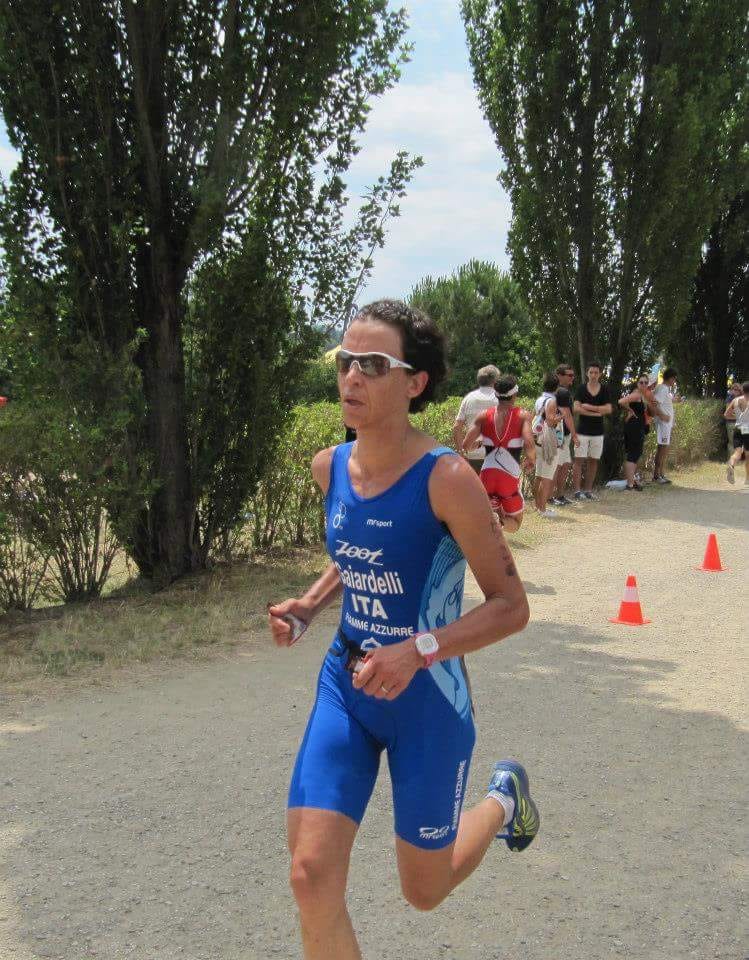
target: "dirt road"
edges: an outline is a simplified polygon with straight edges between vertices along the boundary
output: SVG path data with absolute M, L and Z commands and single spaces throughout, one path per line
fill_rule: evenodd
M 542 816 L 542 833 L 526 854 L 513 855 L 497 843 L 474 875 L 434 914 L 417 914 L 403 903 L 396 880 L 388 781 L 384 769 L 354 852 L 348 902 L 368 960 L 593 960 L 621 956 L 632 960 L 741 959 L 749 953 L 745 905 L 747 761 L 745 722 L 749 491 L 705 484 L 610 496 L 557 520 L 557 535 L 539 548 L 517 550 L 516 557 L 531 598 L 532 621 L 523 633 L 470 658 L 479 732 L 467 802 L 480 798 L 494 758 L 515 755 L 526 761 Z M 293 904 L 286 882 L 284 803 L 288 777 L 310 704 L 316 669 L 336 618 L 331 613 L 290 653 L 258 645 L 231 660 L 125 679 L 112 689 L 81 688 L 57 698 L 0 702 L 0 959 L 106 960 L 258 960 L 300 957 Z M 637 573 L 643 605 L 653 624 L 640 629 L 611 625 L 628 572 Z M 696 571 L 710 530 L 716 530 L 728 572 L 710 575 Z

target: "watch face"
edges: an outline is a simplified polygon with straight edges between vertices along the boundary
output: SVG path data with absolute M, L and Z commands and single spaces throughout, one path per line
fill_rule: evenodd
M 416 646 L 419 653 L 424 656 L 438 652 L 439 646 L 437 641 L 433 634 L 427 633 L 419 636 L 416 640 Z

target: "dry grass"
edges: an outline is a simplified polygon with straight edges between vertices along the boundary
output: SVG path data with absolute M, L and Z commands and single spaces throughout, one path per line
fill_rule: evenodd
M 219 568 L 210 573 L 188 577 L 161 593 L 155 595 L 133 580 L 100 600 L 89 604 L 71 605 L 0 617 L 0 683 L 4 688 L 29 690 L 29 681 L 57 678 L 84 677 L 117 670 L 125 665 L 175 659 L 206 660 L 222 650 L 259 641 L 266 632 L 266 603 L 300 593 L 319 575 L 327 561 L 322 549 L 286 552 L 249 563 Z

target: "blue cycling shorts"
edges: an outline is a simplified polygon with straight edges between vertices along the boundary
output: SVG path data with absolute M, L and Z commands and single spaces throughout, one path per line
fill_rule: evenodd
M 393 701 L 378 700 L 352 687 L 352 674 L 345 669 L 347 650 L 339 636 L 324 659 L 319 675 L 316 698 L 293 772 L 288 801 L 288 807 L 309 807 L 340 812 L 360 824 L 376 782 L 382 750 L 387 750 L 394 806 L 395 834 L 419 848 L 440 849 L 455 841 L 475 739 L 472 708 L 458 711 L 436 682 L 432 673 L 441 664 L 417 672 L 406 690 Z

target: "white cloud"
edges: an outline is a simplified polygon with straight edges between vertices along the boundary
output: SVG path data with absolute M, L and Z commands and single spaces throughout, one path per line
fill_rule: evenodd
M 374 107 L 363 143 L 363 149 L 352 168 L 352 191 L 367 184 L 387 169 L 388 163 L 399 148 L 423 155 L 426 166 L 417 172 L 401 205 L 401 217 L 390 222 L 387 246 L 376 255 L 372 279 L 361 297 L 405 296 L 422 276 L 447 274 L 473 257 L 490 259 L 507 269 L 506 240 L 511 214 L 509 199 L 496 180 L 501 160 L 467 73 L 446 72 L 429 81 L 402 84 L 387 93 Z

